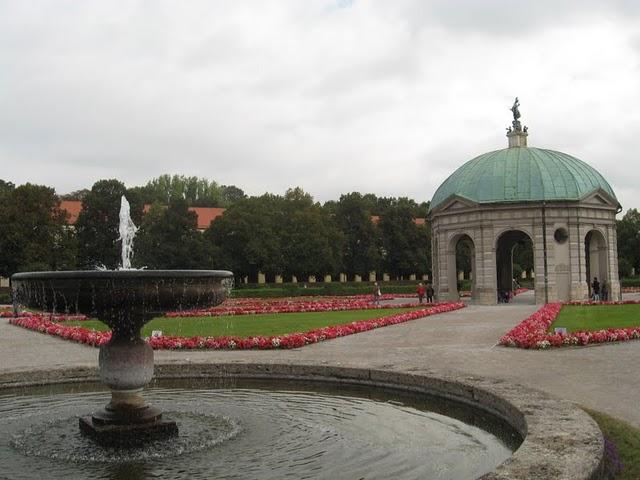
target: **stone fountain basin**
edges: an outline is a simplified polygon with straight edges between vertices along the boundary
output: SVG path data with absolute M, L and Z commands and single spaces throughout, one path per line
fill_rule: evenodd
M 228 382 L 235 378 L 261 379 L 275 382 L 282 380 L 321 382 L 367 386 L 372 389 L 381 388 L 402 390 L 433 395 L 468 405 L 470 411 L 482 412 L 504 420 L 519 433 L 523 441 L 511 457 L 493 471 L 482 476 L 480 480 L 595 480 L 603 478 L 604 440 L 597 424 L 583 411 L 571 403 L 532 389 L 500 380 L 423 370 L 417 371 L 380 370 L 323 365 L 267 364 L 233 363 L 217 364 L 171 363 L 157 366 L 156 378 L 179 379 L 197 378 L 199 382 L 210 377 L 212 383 Z M 27 386 L 96 381 L 97 369 L 77 367 L 65 369 L 0 374 L 0 389 Z
M 147 320 L 166 311 L 200 308 L 218 305 L 226 298 L 234 276 L 230 271 L 215 270 L 107 270 L 105 271 L 62 271 L 18 273 L 10 277 L 15 300 L 18 304 L 51 312 L 70 314 L 83 314 L 97 317 L 104 321 L 121 316 L 142 316 Z

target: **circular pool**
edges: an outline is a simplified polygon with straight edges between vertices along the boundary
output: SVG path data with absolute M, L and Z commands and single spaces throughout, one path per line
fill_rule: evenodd
M 123 479 L 174 478 L 319 478 L 552 479 L 596 479 L 601 471 L 602 436 L 594 422 L 575 406 L 531 389 L 494 380 L 447 375 L 309 365 L 235 364 L 164 364 L 156 367 L 156 379 L 145 394 L 180 424 L 180 437 L 155 442 L 137 450 L 100 447 L 78 433 L 77 418 L 103 405 L 109 394 L 96 382 L 98 371 L 92 368 L 0 373 L 0 413 L 4 421 L 0 434 L 0 478 L 98 478 Z

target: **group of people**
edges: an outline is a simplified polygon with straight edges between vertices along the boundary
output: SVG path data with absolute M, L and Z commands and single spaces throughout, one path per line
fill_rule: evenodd
M 594 301 L 607 301 L 609 296 L 607 283 L 603 281 L 601 285 L 595 276 L 591 285 L 591 299 Z M 434 287 L 430 284 L 424 285 L 422 282 L 417 285 L 416 292 L 421 305 L 424 301 L 426 296 L 426 303 L 434 303 Z M 517 280 L 513 279 L 513 291 L 503 290 L 498 290 L 498 303 L 509 303 L 512 298 L 519 287 Z M 374 304 L 379 305 L 382 294 L 378 282 L 374 282 L 373 299 Z
M 420 304 L 422 304 L 426 298 L 427 303 L 434 303 L 434 289 L 431 284 L 423 285 L 423 283 L 419 283 L 416 290 Z M 381 292 L 380 285 L 376 281 L 373 288 L 373 303 L 379 306 L 382 294 Z
M 416 290 L 420 304 L 422 304 L 426 296 L 427 303 L 434 303 L 434 289 L 431 284 L 423 285 L 423 283 L 419 283 Z
M 591 299 L 594 301 L 605 301 L 609 300 L 609 296 L 608 287 L 606 281 L 603 281 L 601 285 L 596 276 L 593 280 L 591 284 Z

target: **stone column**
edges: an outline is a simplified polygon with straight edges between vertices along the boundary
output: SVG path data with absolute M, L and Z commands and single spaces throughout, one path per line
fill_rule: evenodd
M 609 255 L 608 254 L 610 275 L 609 282 L 609 300 L 622 300 L 621 291 L 621 287 L 619 279 L 618 262 L 617 239 L 617 231 L 616 224 L 614 223 L 608 227 Z M 615 222 L 615 215 L 614 220 Z
M 474 238 L 475 253 L 476 259 L 474 269 L 476 277 L 476 300 L 478 304 L 485 305 L 493 305 L 497 304 L 496 276 L 495 237 L 496 233 L 492 227 L 480 227 L 476 232 L 476 238 Z

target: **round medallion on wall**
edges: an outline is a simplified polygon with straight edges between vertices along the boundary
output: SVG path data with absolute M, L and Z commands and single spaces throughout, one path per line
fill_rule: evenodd
M 566 229 L 562 227 L 557 229 L 556 229 L 554 233 L 554 237 L 555 241 L 559 244 L 563 244 L 567 241 L 568 237 L 568 233 Z

